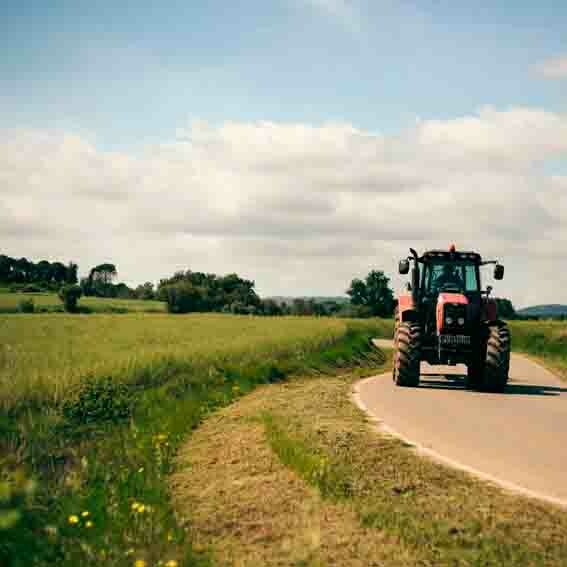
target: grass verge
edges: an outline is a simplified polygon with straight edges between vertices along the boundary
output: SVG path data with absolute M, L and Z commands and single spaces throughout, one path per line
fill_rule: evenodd
M 263 349 L 237 352 L 206 366 L 183 364 L 169 366 L 168 374 L 148 384 L 108 380 L 103 376 L 87 381 L 82 396 L 69 398 L 73 402 L 66 410 L 52 406 L 48 412 L 27 410 L 17 419 L 7 413 L 2 416 L 0 450 L 4 483 L 0 483 L 0 564 L 9 566 L 54 564 L 61 565 L 133 565 L 135 561 L 145 561 L 147 565 L 199 565 L 208 563 L 206 555 L 194 552 L 191 539 L 181 527 L 170 505 L 167 477 L 174 469 L 174 456 L 183 439 L 212 411 L 228 404 L 261 384 L 277 382 L 292 374 L 302 373 L 323 374 L 344 366 L 368 365 L 376 361 L 377 354 L 369 347 L 369 340 L 376 332 L 375 324 L 349 322 L 342 333 L 333 333 L 318 341 L 290 342 L 287 349 Z M 30 476 L 37 481 L 35 495 L 26 481 Z
M 262 557 L 264 565 L 291 564 L 317 565 L 330 563 L 335 554 L 342 559 L 336 564 L 361 564 L 419 565 L 564 565 L 567 554 L 567 512 L 548 505 L 506 493 L 497 488 L 418 456 L 401 441 L 375 432 L 369 426 L 364 415 L 349 399 L 354 376 L 300 380 L 260 389 L 218 415 L 218 421 L 191 438 L 183 449 L 184 467 L 176 476 L 174 487 L 177 504 L 182 510 L 191 505 L 196 522 L 191 526 L 195 537 L 202 547 L 213 549 L 213 557 L 222 564 L 254 565 L 247 557 Z M 223 431 L 222 443 L 226 446 L 258 447 L 258 430 L 250 437 L 251 426 L 263 428 L 263 441 L 256 450 L 258 455 L 267 445 L 278 460 L 258 473 L 247 468 L 247 463 L 255 462 L 254 453 L 217 453 L 211 446 Z M 314 498 L 311 489 L 320 496 L 319 513 L 308 517 L 303 528 L 317 531 L 315 543 L 297 538 L 291 541 L 285 537 L 292 516 L 302 509 L 302 503 Z M 302 490 L 284 491 L 287 499 L 284 507 L 275 491 L 263 492 L 261 480 L 280 467 L 295 473 L 304 483 Z M 337 536 L 337 522 L 342 522 L 353 543 L 350 547 Z M 244 527 L 237 519 L 251 517 L 254 522 Z M 214 525 L 207 524 L 206 516 L 214 509 Z M 261 525 L 270 525 L 271 532 L 263 534 Z M 380 542 L 379 551 L 372 547 L 375 540 Z
M 533 322 L 515 321 L 510 323 L 514 351 L 522 352 L 535 358 L 556 373 L 563 379 L 567 379 L 567 323 L 563 321 L 537 321 Z

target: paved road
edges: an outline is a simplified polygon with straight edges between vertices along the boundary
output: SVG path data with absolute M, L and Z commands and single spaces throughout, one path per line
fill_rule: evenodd
M 512 488 L 519 488 L 567 506 L 567 383 L 561 382 L 550 372 L 528 359 L 518 355 L 512 355 L 510 381 L 505 393 L 494 394 L 465 390 L 463 376 L 467 372 L 464 366 L 449 367 L 422 365 L 420 388 L 403 388 L 394 386 L 390 373 L 360 381 L 356 387 L 355 399 L 384 426 L 438 458 L 445 458 L 482 474 Z M 391 346 L 391 341 L 377 341 L 378 346 Z

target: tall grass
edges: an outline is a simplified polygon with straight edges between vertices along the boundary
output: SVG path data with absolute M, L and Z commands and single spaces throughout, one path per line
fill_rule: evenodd
M 561 321 L 514 321 L 510 323 L 512 338 L 513 349 L 519 352 L 523 352 L 539 358 L 545 363 L 560 373 L 563 377 L 567 377 L 567 322 Z
M 0 407 L 6 411 L 29 404 L 37 407 L 42 404 L 57 405 L 72 392 L 72 387 L 84 376 L 112 375 L 113 379 L 131 383 L 150 385 L 160 383 L 176 368 L 202 370 L 214 365 L 220 365 L 238 355 L 240 359 L 277 357 L 279 353 L 294 351 L 299 357 L 303 351 L 313 350 L 336 339 L 345 332 L 346 324 L 336 320 L 301 318 L 255 318 L 218 315 L 197 315 L 173 317 L 168 315 L 131 314 L 118 317 L 107 315 L 76 316 L 68 315 L 21 315 L 0 318 Z
M 0 535 L 0 560 L 14 566 L 31 564 L 86 565 L 132 565 L 137 558 L 152 564 L 173 560 L 185 565 L 200 565 L 206 558 L 195 555 L 182 527 L 184 519 L 173 516 L 165 481 L 173 466 L 174 451 L 187 434 L 210 412 L 253 389 L 256 385 L 280 380 L 293 373 L 315 371 L 319 373 L 347 366 L 381 364 L 381 360 L 368 341 L 376 332 L 371 322 L 359 323 L 327 319 L 141 315 L 80 317 L 82 316 L 8 316 L 1 319 L 0 341 L 9 347 L 3 359 L 2 406 L 0 413 L 0 457 L 3 463 L 1 477 L 12 478 L 19 466 L 38 481 L 38 491 L 32 503 L 16 498 L 20 521 Z

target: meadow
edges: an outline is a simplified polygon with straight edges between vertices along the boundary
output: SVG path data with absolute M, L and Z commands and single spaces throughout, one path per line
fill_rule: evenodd
M 33 559 L 39 564 L 75 565 L 79 564 L 132 565 L 135 560 L 150 562 L 176 561 L 189 566 L 206 560 L 193 552 L 191 542 L 171 507 L 166 481 L 173 468 L 177 446 L 210 413 L 254 389 L 256 385 L 280 381 L 293 374 L 331 374 L 344 368 L 380 366 L 385 359 L 370 347 L 370 338 L 379 333 L 378 323 L 306 317 L 260 318 L 224 315 L 174 315 L 141 313 L 121 315 L 20 314 L 0 316 L 0 488 L 9 494 L 0 503 L 0 523 L 10 524 L 5 540 L 0 540 L 0 564 L 27 565 Z
M 194 549 L 188 525 L 193 519 L 174 513 L 167 481 L 175 470 L 177 449 L 211 412 L 228 405 L 262 384 L 279 383 L 291 376 L 325 376 L 383 371 L 388 360 L 370 345 L 370 338 L 392 336 L 392 321 L 296 317 L 256 317 L 213 314 L 177 315 L 138 312 L 120 315 L 47 313 L 0 315 L 0 525 L 0 564 L 14 565 L 43 564 L 74 565 L 131 565 L 135 564 L 204 565 L 209 564 L 208 552 Z M 553 322 L 511 322 L 514 349 L 532 355 L 560 370 L 566 371 L 566 324 Z
M 119 313 L 140 312 L 161 313 L 166 311 L 166 307 L 164 302 L 148 300 L 109 298 L 87 297 L 82 297 L 79 302 L 79 306 L 86 312 L 99 313 Z M 0 313 L 17 313 L 20 302 L 28 300 L 33 300 L 36 311 L 53 313 L 56 312 L 63 312 L 63 305 L 56 293 L 7 293 L 0 288 Z

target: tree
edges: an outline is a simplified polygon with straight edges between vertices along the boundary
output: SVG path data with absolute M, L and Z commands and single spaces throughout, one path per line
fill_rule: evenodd
M 89 274 L 89 280 L 88 289 L 96 295 L 107 297 L 113 295 L 112 282 L 118 273 L 115 265 L 110 263 L 103 263 L 92 268 Z
M 59 262 L 55 262 L 51 264 L 50 271 L 50 275 L 53 280 L 57 283 L 62 284 L 66 282 L 67 276 L 67 267 L 63 263 Z
M 265 299 L 261 301 L 261 310 L 264 315 L 269 316 L 277 316 L 282 315 L 282 310 L 280 306 L 272 299 Z
M 154 286 L 152 282 L 145 282 L 145 283 L 136 287 L 135 294 L 138 299 L 149 300 L 154 299 Z
M 18 283 L 23 283 L 31 281 L 31 276 L 33 272 L 33 264 L 24 257 L 16 260 L 15 261 L 13 266 L 14 270 L 14 280 Z
M 127 284 L 121 282 L 113 286 L 112 295 L 113 297 L 117 297 L 123 299 L 129 299 L 137 297 L 135 291 L 128 287 Z
M 372 316 L 385 317 L 389 317 L 393 314 L 394 304 L 394 297 L 393 292 L 389 286 L 389 279 L 382 271 L 376 270 L 372 270 L 367 276 L 364 281 L 357 278 L 353 279 L 349 288 L 346 293 L 350 296 L 352 305 L 367 307 Z
M 78 266 L 76 263 L 70 262 L 69 263 L 66 269 L 66 275 L 65 279 L 66 283 L 71 284 L 77 284 L 78 282 Z
M 350 287 L 347 292 L 351 299 L 351 303 L 354 305 L 363 305 L 367 304 L 368 299 L 367 294 L 367 288 L 365 282 L 357 278 L 352 280 Z
M 261 307 L 261 300 L 254 290 L 255 282 L 241 278 L 236 274 L 221 276 L 188 270 L 184 272 L 176 272 L 171 278 L 161 279 L 156 294 L 159 299 L 170 303 L 173 298 L 168 288 L 183 283 L 188 284 L 199 291 L 198 309 L 193 307 L 190 310 L 222 312 L 231 312 L 231 305 L 236 304 L 238 310 L 241 310 L 240 304 L 244 306 L 246 312 L 250 312 L 249 306 L 259 311 Z M 187 294 L 187 290 L 178 293 Z M 179 290 L 171 292 L 175 295 Z
M 73 313 L 77 311 L 77 305 L 78 301 L 82 294 L 82 291 L 80 287 L 76 285 L 65 285 L 60 288 L 58 295 L 62 302 L 63 302 L 65 311 Z
M 32 263 L 32 270 L 33 274 L 32 279 L 37 282 L 42 282 L 47 283 L 51 281 L 52 277 L 52 267 L 51 263 L 45 260 L 43 260 L 34 265 Z
M 4 255 L 0 255 L 0 282 L 7 282 L 11 280 L 12 272 L 14 264 L 14 259 L 8 256 Z
M 186 280 L 178 283 L 168 285 L 164 287 L 166 297 L 168 313 L 186 313 L 203 311 L 204 304 L 203 297 L 203 289 L 195 286 Z
M 517 317 L 515 309 L 512 303 L 509 299 L 503 298 L 496 298 L 497 314 L 498 318 L 503 319 L 514 319 Z

